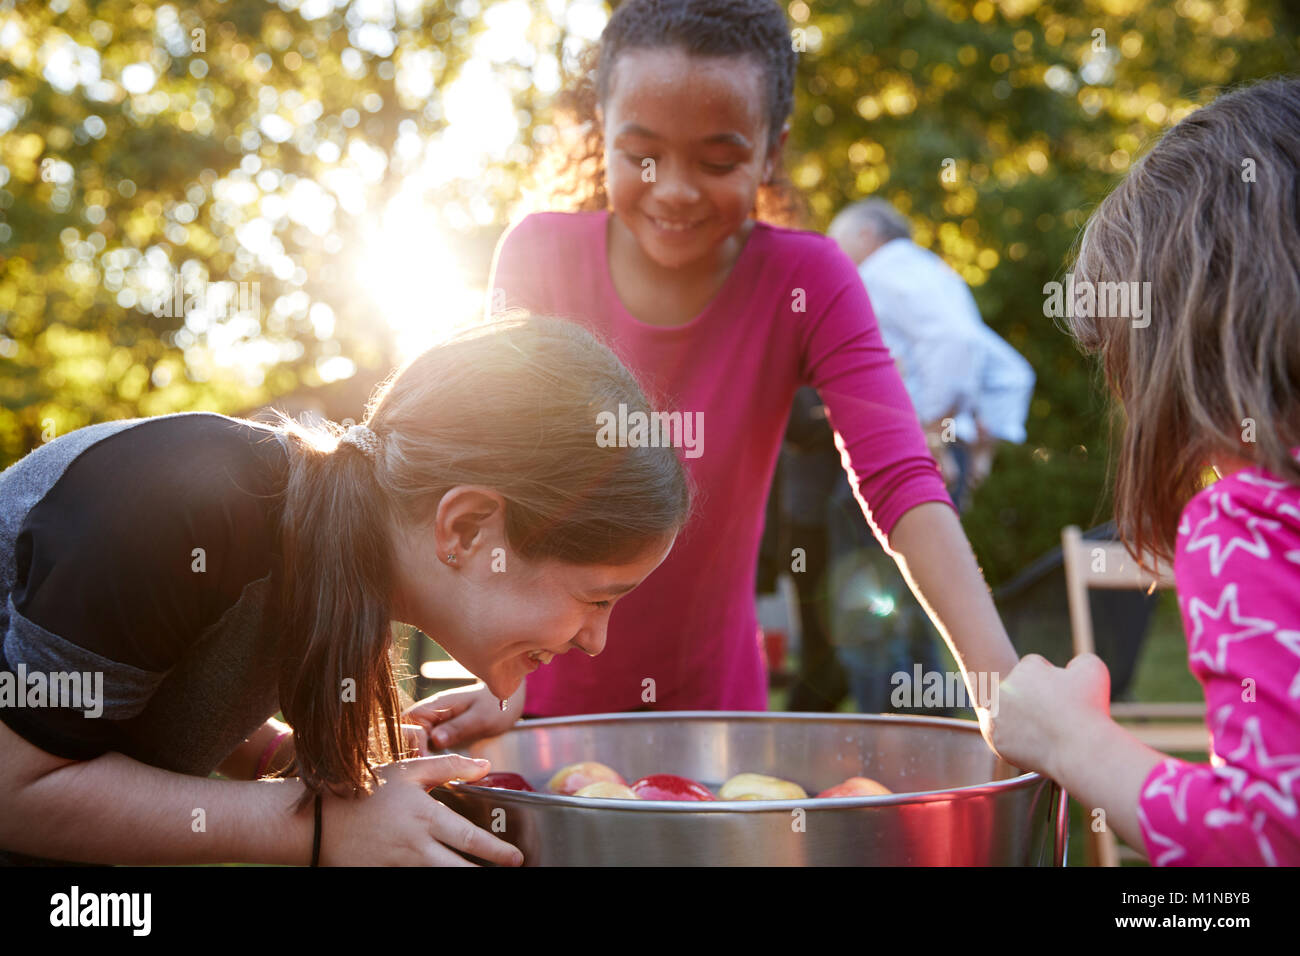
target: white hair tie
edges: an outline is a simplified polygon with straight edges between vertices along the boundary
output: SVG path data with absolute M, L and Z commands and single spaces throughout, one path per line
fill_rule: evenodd
M 371 460 L 375 460 L 380 450 L 380 439 L 373 431 L 364 425 L 352 425 L 343 435 L 339 442 L 352 445 L 360 450 Z

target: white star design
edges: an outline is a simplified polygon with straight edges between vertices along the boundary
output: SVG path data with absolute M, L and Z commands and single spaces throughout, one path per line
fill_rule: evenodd
M 1250 829 L 1255 838 L 1259 854 L 1266 866 L 1277 866 L 1276 856 L 1262 830 L 1268 819 L 1266 812 L 1260 811 L 1255 813 L 1251 821 Z M 1246 821 L 1245 814 L 1220 807 L 1211 809 L 1204 815 L 1203 822 L 1208 829 L 1222 829 L 1236 825 L 1244 825 Z
M 1204 824 L 1210 828 L 1218 829 L 1246 822 L 1244 814 L 1231 811 L 1222 807 L 1217 807 L 1208 810 L 1203 819 Z
M 1241 482 L 1270 490 L 1263 503 L 1265 507 L 1269 507 L 1279 491 L 1290 487 L 1288 482 L 1266 478 L 1262 475 L 1249 471 L 1242 471 L 1237 476 Z
M 1245 797 L 1249 790 L 1245 785 L 1250 776 L 1244 769 L 1237 767 L 1221 767 L 1214 770 L 1215 775 L 1227 781 L 1227 785 L 1219 792 L 1220 803 L 1228 803 L 1234 794 Z M 1275 853 L 1263 830 L 1270 817 L 1265 811 L 1257 810 L 1252 817 L 1250 828 L 1255 840 L 1261 858 L 1267 866 L 1278 866 Z M 1247 822 L 1245 812 L 1229 810 L 1225 807 L 1216 807 L 1207 811 L 1203 818 L 1204 826 L 1213 829 L 1222 829 L 1235 825 L 1243 825 Z
M 1211 768 L 1214 776 L 1226 782 L 1224 789 L 1221 793 L 1220 799 L 1226 802 L 1232 794 L 1240 794 L 1249 779 L 1249 775 L 1245 769 L 1238 767 L 1221 765 Z
M 1237 601 L 1237 582 L 1225 586 L 1214 609 L 1194 596 L 1189 603 L 1189 617 L 1195 622 L 1190 644 L 1196 648 L 1204 630 L 1203 615 L 1217 621 L 1222 618 L 1226 610 L 1230 609 L 1228 623 L 1235 625 L 1245 625 L 1244 629 L 1231 633 L 1225 631 L 1218 635 L 1216 650 L 1213 655 L 1203 649 L 1194 650 L 1190 655 L 1190 661 L 1203 660 L 1209 668 L 1217 673 L 1224 673 L 1228 642 L 1243 640 L 1269 633 L 1276 629 L 1276 622 L 1240 616 Z
M 1186 855 L 1185 849 L 1173 839 L 1165 836 L 1152 828 L 1140 805 L 1137 811 L 1142 830 L 1148 837 L 1152 845 L 1165 847 L 1165 851 L 1152 860 L 1152 865 L 1163 866 Z
M 1269 548 L 1257 529 L 1260 525 L 1273 529 L 1280 527 L 1280 523 L 1272 520 L 1249 515 L 1246 511 L 1234 508 L 1227 491 L 1210 493 L 1211 512 L 1198 522 L 1190 540 L 1184 549 L 1186 553 L 1209 548 L 1212 575 L 1218 577 L 1224 565 L 1234 549 L 1238 548 L 1261 559 L 1269 558 Z M 1201 534 L 1207 524 L 1212 525 L 1220 519 L 1220 503 L 1222 507 L 1222 516 L 1243 520 L 1254 541 L 1233 533 L 1225 545 L 1221 539 L 1221 533 Z
M 1300 631 L 1282 630 L 1276 632 L 1275 637 L 1281 644 L 1294 654 L 1300 657 Z M 1296 673 L 1288 690 L 1288 696 L 1292 698 L 1300 698 L 1300 668 Z
M 1250 801 L 1256 793 L 1266 798 L 1288 817 L 1294 817 L 1298 814 L 1296 796 L 1292 791 L 1292 785 L 1296 779 L 1300 779 L 1300 754 L 1285 754 L 1274 757 L 1269 755 L 1264 744 L 1260 727 L 1260 717 L 1251 717 L 1246 720 L 1241 744 L 1228 758 L 1239 765 L 1253 751 L 1256 765 L 1262 770 L 1270 770 L 1275 767 L 1288 766 L 1293 768 L 1277 776 L 1277 789 L 1270 785 L 1269 780 L 1256 779 L 1241 790 L 1242 797 Z
M 1212 720 L 1211 732 L 1212 744 L 1210 752 L 1211 760 L 1213 760 L 1215 753 L 1215 747 L 1212 745 L 1219 740 L 1227 721 L 1231 715 L 1233 704 L 1225 704 L 1215 710 Z
M 1265 861 L 1266 865 L 1276 867 L 1278 862 L 1270 844 L 1263 832 L 1263 827 L 1267 820 L 1267 815 L 1260 810 L 1255 816 L 1252 822 L 1252 830 L 1255 834 L 1260 852 Z
M 1153 780 L 1143 793 L 1143 798 L 1153 798 L 1158 795 L 1167 796 L 1179 824 L 1186 824 L 1187 820 L 1186 800 L 1188 787 L 1192 781 L 1193 774 L 1189 773 L 1180 774 L 1183 762 L 1168 757 L 1161 765 L 1162 771 L 1159 777 Z M 1167 783 L 1172 778 L 1177 778 L 1177 788 Z

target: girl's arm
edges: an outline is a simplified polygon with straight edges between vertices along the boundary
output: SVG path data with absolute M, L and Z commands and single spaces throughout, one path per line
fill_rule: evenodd
M 1300 687 L 1300 580 L 1287 554 L 1300 555 L 1300 494 L 1251 474 L 1250 481 L 1227 478 L 1189 501 L 1180 526 L 1175 571 L 1192 672 L 1204 685 L 1211 763 L 1202 764 L 1169 758 L 1139 743 L 1109 719 L 1109 680 L 1104 664 L 1094 655 L 1081 655 L 1063 669 L 1028 654 L 1002 684 L 995 710 L 979 715 L 994 748 L 1012 764 L 1053 775 L 1094 814 L 1102 808 L 1108 826 L 1134 847 L 1145 847 L 1153 865 L 1300 865 L 1300 822 L 1295 805 L 1300 773 L 1300 711 L 1293 689 Z
M 961 668 L 973 700 L 978 701 L 976 674 L 985 673 L 984 687 L 992 686 L 1014 666 L 1018 658 L 1002 625 L 928 447 L 914 407 L 883 338 L 861 277 L 846 256 L 835 250 L 815 259 L 791 281 L 822 291 L 823 309 L 810 309 L 800 327 L 801 379 L 817 388 L 825 404 L 855 496 L 878 538 L 886 544 L 920 603 L 934 621 Z M 950 375 L 966 374 L 970 356 L 957 356 Z
M 1091 829 L 1101 824 L 1117 834 L 1131 847 L 1142 849 L 1146 845 L 1137 813 L 1144 783 L 1152 772 L 1167 757 L 1137 739 L 1104 714 L 1089 712 L 1081 714 L 1076 730 L 1078 745 L 1059 751 L 1059 763 L 1047 771 L 1068 793 L 1084 807 L 1088 816 L 1085 822 Z
M 288 811 L 303 789 L 297 781 L 245 783 L 183 775 L 155 768 L 114 752 L 83 762 L 65 760 L 39 750 L 0 722 L 0 765 L 5 769 L 0 784 L 0 846 L 19 853 L 81 862 L 137 865 L 232 862 L 301 865 L 310 863 L 314 823 L 310 809 L 295 815 Z
M 155 768 L 114 752 L 80 763 L 44 753 L 0 722 L 0 847 L 23 854 L 88 863 L 155 865 L 238 862 L 297 865 L 311 863 L 315 817 L 310 804 L 299 813 L 290 812 L 304 787 L 297 779 L 242 782 L 188 776 Z M 474 781 L 490 770 L 488 762 L 452 755 L 399 761 L 377 769 L 383 783 L 372 795 L 355 798 L 324 796 L 321 859 L 322 865 L 470 865 L 450 848 L 502 865 L 520 865 L 524 859 L 517 849 L 476 826 L 430 796 L 427 791 L 452 779 Z
M 962 670 L 971 701 L 984 704 L 978 692 L 982 685 L 986 695 L 1015 667 L 1018 658 L 999 617 L 958 518 L 950 506 L 934 501 L 921 503 L 902 514 L 889 535 L 889 546 L 908 584 L 937 627 Z M 976 678 L 984 673 L 982 683 Z

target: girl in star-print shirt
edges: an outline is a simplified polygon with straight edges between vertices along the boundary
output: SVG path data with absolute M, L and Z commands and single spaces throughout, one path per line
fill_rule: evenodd
M 1071 319 L 1071 330 L 1086 350 L 1100 354 L 1110 386 L 1124 405 L 1126 423 L 1117 465 L 1116 512 L 1129 550 L 1146 559 L 1171 559 L 1188 643 L 1189 667 L 1204 687 L 1210 763 L 1175 760 L 1140 743 L 1108 718 L 1108 674 L 1095 655 L 1081 656 L 1062 670 L 1031 654 L 1001 684 L 998 713 L 989 718 L 993 745 L 1012 763 L 1051 774 L 1087 808 L 1101 808 L 1108 826 L 1157 865 L 1300 865 L 1300 414 L 1300 231 L 1296 203 L 1300 163 L 1300 80 L 1266 82 L 1225 96 L 1175 125 L 1097 210 L 1084 232 L 1073 282 L 1151 282 L 1146 316 L 1087 315 Z M 1219 478 L 1204 485 L 1211 467 Z

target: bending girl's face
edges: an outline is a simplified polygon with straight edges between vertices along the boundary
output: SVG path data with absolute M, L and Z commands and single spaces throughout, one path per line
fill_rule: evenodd
M 490 491 L 459 487 L 445 495 L 433 524 L 416 530 L 398 541 L 396 568 L 399 583 L 394 602 L 395 616 L 422 629 L 502 700 L 512 695 L 529 673 L 547 664 L 554 656 L 575 650 L 594 656 L 604 649 L 610 612 L 621 596 L 636 587 L 668 556 L 675 539 L 671 536 L 650 542 L 635 559 L 620 564 L 576 565 L 554 560 L 526 561 L 511 549 L 504 530 L 504 500 Z
M 605 139 L 606 189 L 614 213 L 633 235 L 647 256 L 667 268 L 682 267 L 698 261 L 739 230 L 753 208 L 759 186 L 770 174 L 781 143 L 768 154 L 763 67 L 752 57 L 699 57 L 678 48 L 624 50 L 615 62 L 610 94 L 600 113 Z
M 461 663 L 483 680 L 494 694 L 503 699 L 514 693 L 528 674 L 549 663 L 554 656 L 574 651 L 594 656 L 605 648 L 609 618 L 619 598 L 639 585 L 669 555 L 674 538 L 652 543 L 633 561 L 616 565 L 573 565 L 557 561 L 525 562 L 516 556 L 514 575 L 489 572 L 495 579 L 475 581 L 474 613 L 466 621 L 475 629 Z

